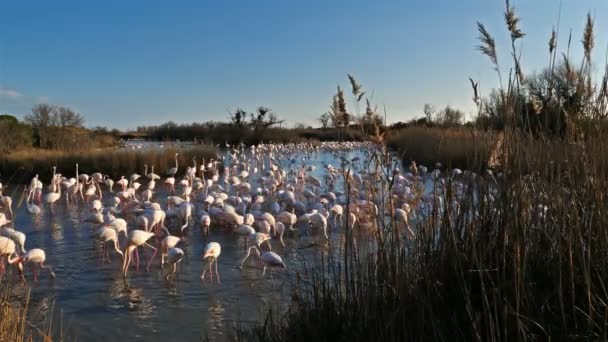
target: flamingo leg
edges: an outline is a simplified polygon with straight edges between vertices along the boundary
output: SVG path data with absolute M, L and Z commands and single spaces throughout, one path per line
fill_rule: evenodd
M 245 262 L 249 257 L 251 252 L 251 249 L 255 247 L 250 247 L 247 251 L 247 253 L 245 257 L 243 259 L 240 264 L 241 269 L 242 267 Z
M 217 278 L 218 284 L 220 284 L 221 283 L 220 278 L 220 276 L 218 271 L 218 267 L 217 258 L 215 261 L 215 270 Z
M 136 269 L 139 273 L 140 261 L 139 255 L 138 251 L 138 248 L 135 249 L 136 263 Z
M 129 265 L 131 261 L 132 255 L 131 255 L 132 253 L 127 251 L 123 263 L 123 273 L 125 277 L 126 277 Z
M 158 249 L 155 247 L 147 243 L 144 244 L 152 249 L 153 249 L 153 253 L 149 260 L 149 261 L 146 268 L 148 272 L 150 269 L 151 264 L 153 260 L 153 259 L 157 253 Z
M 210 261 L 208 267 L 205 267 L 205 268 L 201 276 L 201 279 L 204 280 L 206 273 L 209 270 L 211 273 L 210 269 L 211 271 L 211 263 Z
M 5 273 L 5 269 L 4 256 L 3 256 L 1 257 L 0 258 L 0 274 L 4 274 Z
M 209 263 L 210 280 L 211 285 L 213 282 L 213 274 L 212 267 L 214 260 L 212 259 Z
M 37 269 L 35 265 L 33 265 L 32 268 L 33 268 L 34 282 L 38 281 L 37 280 Z
M 119 254 L 124 258 L 123 252 L 121 252 L 118 246 L 118 241 L 116 240 L 114 240 L 114 247 L 115 251 Z
M 102 263 L 105 263 L 105 243 L 102 243 Z
M 205 267 L 203 272 L 201 276 L 201 279 L 204 280 L 205 275 L 207 271 L 207 267 Z
M 262 280 L 263 279 L 265 274 L 266 268 L 266 266 L 263 267 L 263 272 L 261 276 Z

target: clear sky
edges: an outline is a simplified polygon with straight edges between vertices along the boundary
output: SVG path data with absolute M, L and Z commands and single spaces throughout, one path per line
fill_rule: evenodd
M 274 0 L 158 1 L 154 0 L 54 1 L 0 0 L 0 113 L 10 113 L 22 118 L 35 103 L 44 102 L 72 107 L 84 115 L 88 126 L 102 125 L 122 129 L 173 121 L 180 122 L 226 120 L 228 111 L 241 107 L 249 111 L 260 105 L 269 106 L 290 123 L 315 123 L 315 118 L 327 110 L 337 83 L 349 90 L 346 74 L 353 73 L 378 105 L 386 107 L 389 123 L 421 115 L 423 103 L 431 103 L 439 107 L 449 104 L 473 112 L 469 77 L 480 80 L 482 94 L 497 83 L 489 61 L 476 50 L 477 40 L 476 21 L 482 21 L 498 39 L 500 58 L 506 67 L 508 57 L 508 39 L 503 20 L 504 0 L 365 0 Z M 521 27 L 527 34 L 523 43 L 523 67 L 527 73 L 545 65 L 548 58 L 547 41 L 558 16 L 559 0 L 511 0 L 521 18 Z M 602 70 L 608 39 L 608 0 L 563 0 L 559 43 L 565 48 L 569 30 L 573 30 L 573 52 L 580 57 L 580 40 L 586 14 L 589 10 L 596 18 L 595 68 Z

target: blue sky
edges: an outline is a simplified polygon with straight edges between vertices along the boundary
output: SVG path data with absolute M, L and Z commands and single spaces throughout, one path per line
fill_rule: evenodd
M 499 0 L 351 1 L 336 0 L 146 1 L 0 1 L 0 112 L 23 117 L 35 103 L 44 102 L 72 107 L 84 115 L 88 126 L 101 125 L 123 129 L 172 121 L 187 122 L 226 119 L 229 111 L 240 107 L 251 111 L 260 104 L 270 107 L 291 124 L 298 122 L 314 124 L 315 118 L 327 110 L 337 83 L 348 89 L 347 73 L 353 73 L 380 107 L 386 107 L 388 122 L 394 122 L 420 116 L 425 102 L 440 107 L 448 104 L 473 112 L 468 76 L 480 81 L 482 94 L 498 83 L 489 62 L 474 49 L 477 44 L 476 20 L 483 22 L 496 37 L 502 64 L 508 66 L 508 43 L 503 20 L 504 2 Z M 527 34 L 523 43 L 523 68 L 529 73 L 546 64 L 548 37 L 558 18 L 559 0 L 511 0 L 522 20 L 521 26 Z M 596 18 L 595 67 L 601 71 L 608 42 L 608 2 L 604 0 L 563 0 L 559 43 L 565 48 L 570 28 L 573 33 L 573 55 L 580 56 L 580 40 L 586 14 L 589 10 Z

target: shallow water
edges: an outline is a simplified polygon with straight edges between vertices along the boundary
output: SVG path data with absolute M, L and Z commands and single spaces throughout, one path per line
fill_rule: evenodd
M 38 282 L 34 283 L 29 268 L 26 274 L 31 291 L 31 320 L 35 323 L 45 322 L 52 313 L 57 318 L 53 321 L 57 328 L 60 316 L 64 335 L 69 340 L 95 340 L 107 339 L 113 341 L 139 340 L 154 341 L 190 341 L 208 337 L 214 340 L 226 340 L 234 331 L 236 321 L 246 325 L 258 321 L 271 306 L 285 309 L 289 296 L 289 277 L 283 272 L 273 272 L 273 281 L 268 276 L 260 281 L 261 267 L 254 261 L 241 270 L 236 267 L 243 256 L 242 238 L 212 227 L 212 231 L 206 241 L 201 237 L 199 224 L 191 223 L 180 246 L 187 253 L 178 270 L 177 277 L 169 280 L 164 279 L 159 268 L 159 255 L 155 258 L 151 272 L 145 272 L 145 265 L 152 252 L 148 250 L 140 253 L 142 265 L 138 272 L 132 267 L 126 280 L 121 276 L 119 255 L 113 254 L 111 263 L 102 262 L 102 250 L 91 235 L 97 227 L 83 221 L 88 215 L 85 205 L 66 205 L 62 197 L 54 215 L 46 207 L 38 218 L 27 213 L 25 202 L 18 209 L 19 195 L 14 198 L 15 218 L 14 227 L 27 235 L 26 249 L 41 248 L 47 252 L 47 264 L 54 268 L 58 278 L 52 280 L 42 271 Z M 276 241 L 272 242 L 273 250 L 282 256 L 292 274 L 301 260 L 311 258 L 318 253 L 321 247 L 305 248 L 318 240 L 315 236 L 285 237 L 286 245 L 285 249 Z M 218 262 L 222 285 L 201 281 L 200 276 L 204 266 L 202 255 L 204 247 L 208 241 L 218 241 L 223 249 Z M 339 167 L 340 161 L 337 154 L 326 152 L 312 154 L 308 163 L 318 167 L 311 173 L 322 179 L 324 165 L 328 163 Z M 16 296 L 25 293 L 26 286 L 22 284 L 13 289 Z M 343 153 L 347 159 L 362 155 L 361 151 Z M 293 156 L 280 161 L 285 166 L 292 162 Z M 331 239 L 340 239 L 340 234 L 333 231 Z M 20 189 L 13 187 L 13 191 L 20 195 Z

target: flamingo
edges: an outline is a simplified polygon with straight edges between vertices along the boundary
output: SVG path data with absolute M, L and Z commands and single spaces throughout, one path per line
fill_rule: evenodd
M 107 253 L 106 244 L 111 241 L 115 251 L 123 257 L 124 257 L 123 252 L 119 249 L 118 244 L 118 235 L 116 230 L 112 228 L 107 226 L 103 226 L 97 231 L 96 235 L 97 239 L 103 243 L 104 254 L 104 261 L 106 256 L 109 261 L 109 254 Z
M 0 202 L 2 205 L 2 207 L 7 209 L 11 219 L 14 219 L 13 215 L 12 204 L 12 198 L 9 196 L 2 196 L 0 193 Z
M 53 208 L 54 204 L 58 201 L 61 196 L 61 187 L 56 186 L 57 190 L 57 192 L 52 192 L 48 193 L 45 197 L 45 201 L 49 206 L 51 213 L 55 213 Z M 52 181 L 56 183 L 56 180 Z
M 200 222 L 201 224 L 203 234 L 206 236 L 208 235 L 210 229 L 211 219 L 209 215 L 202 215 L 201 218 Z
M 5 226 L 11 222 L 11 220 L 7 219 L 5 214 L 4 213 L 0 213 L 0 227 L 1 227 Z
M 26 235 L 23 233 L 12 228 L 7 227 L 3 227 L 0 232 L 0 235 L 8 238 L 14 241 L 18 248 L 19 248 L 17 252 L 22 254 L 26 252 L 25 247 Z
M 177 264 L 179 264 L 182 260 L 185 254 L 183 250 L 181 248 L 175 247 L 171 247 L 173 248 L 169 248 L 168 253 L 167 251 L 168 263 L 172 266 L 171 270 L 164 278 L 168 280 L 169 276 L 174 273 L 176 273 L 177 268 Z
M 14 241 L 6 237 L 0 236 L 0 273 L 4 273 L 5 270 L 4 259 L 6 256 L 8 264 L 16 264 L 17 269 L 22 280 L 25 281 L 23 273 L 23 267 L 21 258 L 16 254 L 16 246 Z
M 171 168 L 168 172 L 167 174 L 172 177 L 174 177 L 176 174 L 178 170 L 178 157 L 179 153 L 175 153 L 175 167 Z
M 201 275 L 201 279 L 204 280 L 207 271 L 208 270 L 210 274 L 210 278 L 211 284 L 213 281 L 213 273 L 212 266 L 215 262 L 215 269 L 218 285 L 220 282 L 220 276 L 218 271 L 217 260 L 221 253 L 221 247 L 219 243 L 215 242 L 211 242 L 206 245 L 203 256 L 203 259 L 208 259 L 209 261 L 207 270 L 205 269 Z
M 275 228 L 274 233 L 275 231 L 275 237 L 278 236 L 279 240 L 279 241 L 284 248 L 285 246 L 285 242 L 284 244 L 283 236 L 285 231 L 285 227 L 283 223 L 281 222 L 277 222 Z
M 251 250 L 254 250 L 258 256 L 258 258 L 262 261 L 264 265 L 262 274 L 261 278 L 263 278 L 265 274 L 266 268 L 273 268 L 277 267 L 287 269 L 285 264 L 280 256 L 274 252 L 270 251 L 265 252 L 260 254 L 260 250 L 255 246 L 251 246 L 248 250 L 247 254 L 241 263 L 240 267 L 242 268 L 243 263 L 247 260 L 250 255 Z M 272 278 L 272 272 L 271 275 Z
M 55 278 L 56 276 L 51 267 L 43 263 L 46 261 L 46 256 L 45 251 L 39 248 L 34 248 L 28 252 L 21 258 L 24 263 L 31 263 L 35 266 L 33 266 L 34 281 L 37 281 L 37 276 L 38 270 L 37 272 L 36 265 L 40 269 L 45 269 L 48 271 L 51 278 Z
M 168 254 L 170 249 L 176 247 L 176 246 L 181 240 L 181 238 L 176 236 L 168 235 L 162 240 L 161 241 L 160 247 L 161 251 L 161 261 L 160 263 L 161 269 L 165 262 L 165 257 L 169 255 Z
M 28 193 L 26 201 L 26 206 L 29 213 L 33 215 L 39 215 L 41 212 L 41 208 L 37 205 L 32 202 L 33 190 L 34 189 L 30 189 L 28 192 Z
M 123 267 L 122 271 L 125 278 L 127 275 L 128 268 L 131 262 L 133 252 L 137 247 L 144 246 L 151 248 L 153 250 L 153 254 L 150 259 L 147 266 L 147 270 L 149 270 L 152 261 L 157 252 L 157 248 L 147 243 L 147 241 L 155 235 L 154 233 L 140 230 L 132 230 L 128 235 L 128 242 L 124 250 L 124 254 Z M 138 257 L 137 267 L 139 268 L 139 259 Z

